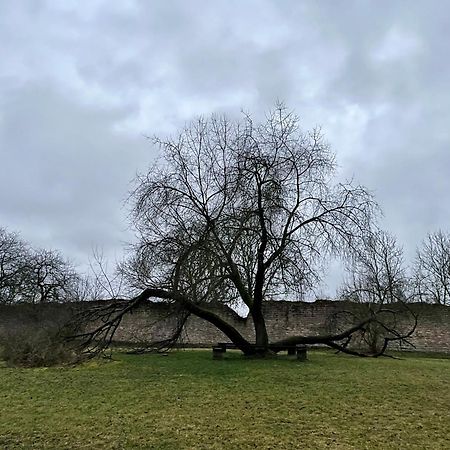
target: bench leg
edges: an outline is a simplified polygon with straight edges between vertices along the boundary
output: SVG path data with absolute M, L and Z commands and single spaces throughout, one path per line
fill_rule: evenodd
M 225 349 L 222 347 L 213 347 L 213 359 L 223 359 L 223 356 L 225 352 Z
M 307 347 L 303 345 L 298 345 L 297 344 L 296 349 L 297 360 L 302 361 L 308 360 L 307 359 Z

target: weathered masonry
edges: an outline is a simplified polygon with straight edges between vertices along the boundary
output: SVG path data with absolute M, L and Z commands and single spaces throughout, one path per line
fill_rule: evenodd
M 312 303 L 304 302 L 267 302 L 264 307 L 270 340 L 275 341 L 291 335 L 312 335 L 325 333 L 329 316 L 338 311 L 361 307 L 361 305 L 345 302 L 320 300 Z M 163 303 L 149 302 L 125 317 L 117 331 L 115 337 L 116 342 L 143 343 L 161 340 L 168 337 L 174 326 L 173 318 L 168 317 L 168 307 Z M 450 307 L 428 304 L 411 304 L 411 308 L 418 316 L 418 326 L 411 340 L 418 351 L 450 353 Z M 69 318 L 76 304 L 47 304 L 38 306 L 26 305 L 0 306 L 0 333 L 5 330 L 13 330 L 28 323 L 63 322 Z M 227 341 L 226 337 L 213 326 L 199 318 L 192 316 L 187 321 L 183 338 L 185 344 L 193 346 L 210 346 L 215 343 Z M 235 326 L 247 339 L 253 339 L 253 326 L 251 318 L 242 318 L 231 309 L 217 304 L 213 309 Z

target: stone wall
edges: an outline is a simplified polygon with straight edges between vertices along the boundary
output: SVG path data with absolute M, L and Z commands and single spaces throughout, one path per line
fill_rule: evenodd
M 312 303 L 304 302 L 268 302 L 264 305 L 264 309 L 270 340 L 275 341 L 294 335 L 318 335 L 328 332 L 330 324 L 329 320 L 335 313 L 346 310 L 362 313 L 362 309 L 367 306 L 346 302 L 328 301 L 320 300 Z M 450 353 L 450 307 L 438 305 L 420 304 L 411 304 L 411 308 L 418 316 L 418 327 L 410 340 L 415 346 L 417 351 Z M 149 303 L 125 318 L 116 334 L 116 340 L 124 342 L 142 342 L 158 340 L 168 336 L 175 325 L 174 320 L 165 318 L 169 312 L 165 304 Z M 185 343 L 191 345 L 208 346 L 214 343 L 227 341 L 226 336 L 210 324 L 192 315 L 187 321 L 183 337 Z M 216 307 L 215 312 L 232 324 L 248 339 L 253 340 L 254 336 L 253 324 L 251 318 L 246 319 L 239 316 L 231 309 L 224 307 Z M 409 326 L 410 322 L 404 324 L 405 328 Z
M 367 306 L 354 303 L 320 300 L 312 303 L 302 302 L 268 302 L 263 306 L 270 339 L 274 341 L 293 335 L 316 335 L 326 333 L 329 328 L 329 318 L 339 311 L 348 310 L 361 313 L 361 309 Z M 143 343 L 161 340 L 168 337 L 176 324 L 166 303 L 146 303 L 124 318 L 114 337 L 117 342 Z M 450 307 L 425 304 L 411 304 L 411 308 L 419 317 L 418 326 L 411 340 L 418 351 L 450 353 Z M 26 305 L 0 306 L 0 334 L 7 329 L 13 329 L 24 323 L 35 322 L 63 323 L 81 305 L 67 304 L 50 304 L 41 306 Z M 194 316 L 190 316 L 186 324 L 183 336 L 183 342 L 189 345 L 209 346 L 214 343 L 227 341 L 226 337 L 212 325 Z M 242 318 L 231 309 L 217 304 L 213 310 L 236 327 L 247 338 L 253 341 L 254 335 L 253 326 L 251 318 Z

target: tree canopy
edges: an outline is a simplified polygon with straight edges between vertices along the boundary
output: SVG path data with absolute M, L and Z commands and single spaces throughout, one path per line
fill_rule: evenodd
M 371 233 L 378 206 L 366 188 L 352 183 L 336 182 L 335 156 L 318 129 L 304 131 L 297 116 L 279 104 L 261 123 L 255 123 L 250 115 L 244 113 L 242 120 L 232 121 L 223 116 L 201 118 L 187 125 L 177 136 L 166 139 L 155 138 L 154 142 L 161 150 L 161 156 L 147 172 L 138 176 L 130 197 L 132 222 L 137 232 L 138 241 L 121 270 L 131 284 L 142 291 L 137 297 L 108 311 L 108 319 L 89 336 L 95 338 L 113 332 L 124 313 L 151 297 L 172 303 L 180 317 L 195 314 L 216 326 L 245 353 L 253 353 L 256 347 L 264 353 L 270 344 L 263 311 L 263 303 L 267 300 L 302 298 L 303 294 L 317 283 L 320 277 L 318 263 L 331 253 L 342 255 L 360 249 Z M 207 306 L 214 302 L 235 305 L 245 305 L 254 324 L 255 340 L 251 343 Z M 288 342 L 330 343 L 343 349 L 342 341 L 357 331 L 364 331 L 367 324 L 378 319 L 372 310 L 371 315 L 338 334 L 318 337 L 290 336 Z
M 76 271 L 72 264 L 64 258 L 58 251 L 33 248 L 16 233 L 10 232 L 0 227 L 0 304 L 8 304 L 21 302 L 32 303 L 38 303 L 72 301 L 80 299 L 83 281 L 81 276 Z

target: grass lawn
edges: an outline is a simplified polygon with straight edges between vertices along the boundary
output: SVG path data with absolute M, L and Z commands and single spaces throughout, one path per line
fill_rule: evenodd
M 323 448 L 356 449 L 450 449 L 450 359 L 436 359 L 412 354 L 401 360 L 383 359 L 360 359 L 319 351 L 309 353 L 309 361 L 303 363 L 285 358 L 274 360 L 246 360 L 236 353 L 231 353 L 222 361 L 212 360 L 211 351 L 179 351 L 166 356 L 116 354 L 115 361 L 108 363 L 90 363 L 78 368 L 16 369 L 0 367 L 0 448 L 107 449 L 135 448 L 174 449 L 319 449 Z

